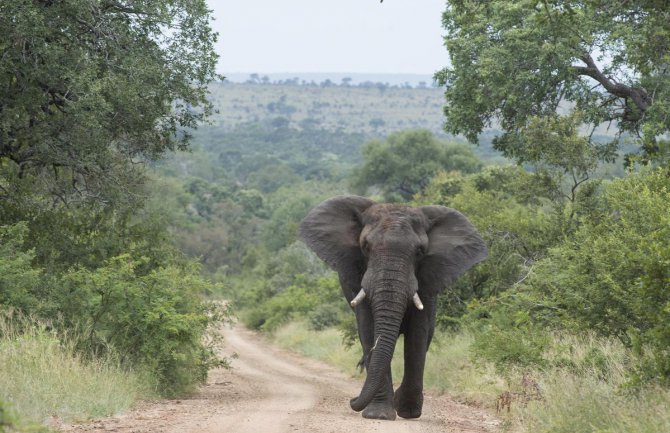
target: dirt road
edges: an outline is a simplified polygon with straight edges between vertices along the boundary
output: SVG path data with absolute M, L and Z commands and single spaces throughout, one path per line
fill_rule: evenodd
M 500 430 L 498 421 L 484 411 L 457 403 L 445 396 L 426 395 L 422 418 L 415 420 L 378 421 L 364 419 L 349 408 L 348 400 L 359 392 L 361 383 L 345 376 L 327 365 L 270 347 L 262 339 L 241 327 L 224 330 L 225 346 L 224 354 L 230 357 L 235 353 L 231 370 L 220 369 L 211 372 L 208 382 L 192 398 L 145 403 L 128 413 L 82 425 L 62 425 L 60 430 L 69 432 L 164 433 L 244 433 L 248 432 L 261 433 L 313 432 L 318 433 L 411 432 L 491 433 Z

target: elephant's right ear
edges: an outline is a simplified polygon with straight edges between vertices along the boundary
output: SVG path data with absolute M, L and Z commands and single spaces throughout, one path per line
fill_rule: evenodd
M 338 196 L 323 202 L 311 210 L 301 223 L 299 230 L 299 238 L 323 260 L 331 267 L 340 274 L 340 280 L 357 279 L 359 285 L 364 265 L 364 258 L 359 245 L 359 238 L 362 228 L 361 217 L 364 211 L 375 203 L 367 198 L 356 196 Z

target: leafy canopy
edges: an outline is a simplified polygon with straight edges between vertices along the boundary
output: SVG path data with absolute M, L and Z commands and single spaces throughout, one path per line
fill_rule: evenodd
M 522 1 L 500 0 L 481 2 L 468 0 L 450 1 L 442 19 L 447 32 L 445 42 L 452 64 L 436 74 L 437 81 L 446 88 L 446 131 L 456 134 L 461 133 L 474 143 L 482 130 L 497 121 L 503 132 L 493 144 L 508 156 L 524 159 L 525 140 L 521 133 L 535 117 L 552 116 L 566 107 L 575 107 L 583 114 L 582 122 L 593 128 L 607 122 L 613 123 L 619 131 L 634 134 L 647 157 L 655 157 L 669 144 L 657 139 L 670 130 L 670 11 L 664 1 L 650 0 L 629 1 L 571 0 Z M 610 150 L 599 155 L 602 159 L 612 159 Z
M 389 135 L 386 141 L 372 140 L 365 144 L 362 150 L 364 164 L 355 170 L 352 180 L 353 187 L 363 193 L 368 186 L 377 186 L 388 201 L 406 201 L 427 186 L 433 176 L 442 170 L 450 171 L 457 170 L 466 173 L 477 172 L 483 164 L 466 145 L 443 143 L 426 130 L 410 130 Z
M 145 158 L 156 158 L 168 150 L 187 146 L 189 136 L 177 133 L 181 128 L 193 127 L 212 110 L 206 98 L 207 84 L 217 77 L 214 70 L 217 56 L 212 48 L 216 38 L 209 25 L 210 16 L 204 0 L 158 0 L 135 2 L 120 0 L 101 0 L 48 1 L 17 0 L 1 3 L 0 9 L 0 127 L 0 199 L 13 195 L 11 185 L 28 176 L 41 176 L 55 194 L 62 198 L 70 192 L 88 193 L 115 183 L 129 183 L 128 170 L 114 170 Z

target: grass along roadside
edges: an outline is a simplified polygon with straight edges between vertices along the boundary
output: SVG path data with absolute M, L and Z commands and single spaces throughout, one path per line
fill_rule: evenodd
M 505 381 L 495 373 L 493 366 L 489 364 L 473 365 L 469 351 L 471 337 L 466 334 L 437 334 L 434 339 L 427 357 L 424 379 L 426 386 L 433 391 L 439 393 L 447 392 L 459 400 L 476 404 L 495 402 L 495 397 L 506 389 Z M 323 361 L 355 377 L 364 377 L 357 367 L 362 353 L 359 343 L 348 349 L 343 346 L 341 332 L 334 328 L 327 328 L 321 331 L 311 330 L 306 322 L 294 321 L 283 326 L 273 333 L 271 337 L 273 342 L 282 348 L 298 352 L 306 356 Z M 403 374 L 403 339 L 401 335 L 397 343 L 392 364 L 392 372 L 395 382 L 399 381 Z
M 56 335 L 41 323 L 28 324 L 25 320 L 21 329 L 6 316 L 0 316 L 0 402 L 4 402 L 4 409 L 22 424 L 45 424 L 61 420 L 65 422 L 80 421 L 121 412 L 128 409 L 137 399 L 154 397 L 149 381 L 140 374 L 122 369 L 112 358 L 86 360 L 76 353 L 71 342 Z
M 629 377 L 626 373 L 631 367 L 631 353 L 618 342 L 588 336 L 552 335 L 548 347 L 542 355 L 549 361 L 544 367 L 496 369 L 491 363 L 475 359 L 472 349 L 474 338 L 470 333 L 437 333 L 428 355 L 425 373 L 425 383 L 428 389 L 438 393 L 447 392 L 458 400 L 484 406 L 495 412 L 498 404 L 505 431 L 536 433 L 568 433 L 581 432 L 604 433 L 666 433 L 670 431 L 670 389 L 652 385 L 632 390 L 628 385 Z M 339 331 L 331 328 L 320 331 L 310 330 L 306 322 L 291 322 L 272 334 L 272 340 L 281 347 L 324 361 L 349 374 L 362 377 L 355 367 L 362 354 L 358 345 L 345 351 Z M 402 356 L 395 356 L 392 367 L 395 382 L 402 376 Z M 402 337 L 396 348 L 396 355 L 402 354 Z

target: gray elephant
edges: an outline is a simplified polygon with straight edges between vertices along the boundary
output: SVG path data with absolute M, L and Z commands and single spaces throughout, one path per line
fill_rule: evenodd
M 338 273 L 343 293 L 355 312 L 367 376 L 359 396 L 350 401 L 351 409 L 364 412 L 362 417 L 393 420 L 397 414 L 404 418 L 417 418 L 422 414 L 423 396 L 423 374 L 426 354 L 432 338 L 435 325 L 437 294 L 471 267 L 487 257 L 487 247 L 473 225 L 457 210 L 441 206 L 413 207 L 395 204 L 378 204 L 364 197 L 352 196 L 338 196 L 325 201 L 311 210 L 300 225 L 299 236 L 316 254 Z M 404 334 L 404 377 L 394 395 L 390 364 L 399 333 Z

